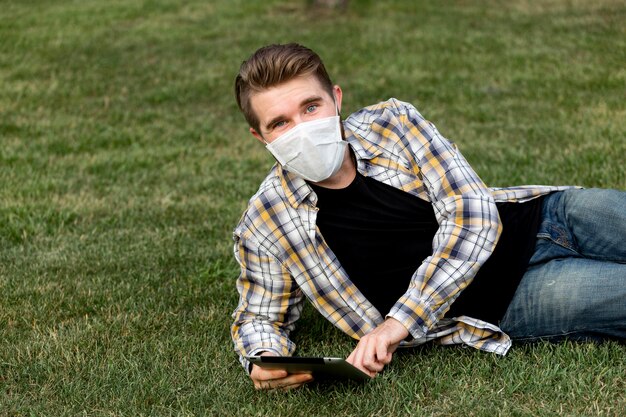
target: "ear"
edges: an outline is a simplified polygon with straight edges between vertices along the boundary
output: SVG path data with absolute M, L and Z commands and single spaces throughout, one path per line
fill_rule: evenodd
M 333 90 L 335 97 L 336 103 L 338 110 L 339 113 L 341 113 L 342 95 L 342 91 L 339 85 L 335 85 L 333 86 Z
M 257 132 L 254 128 L 250 127 L 249 130 L 250 132 L 254 137 L 265 145 L 266 143 L 261 134 Z

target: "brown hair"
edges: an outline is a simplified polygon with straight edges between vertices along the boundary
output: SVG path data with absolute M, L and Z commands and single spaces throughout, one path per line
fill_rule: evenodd
M 333 85 L 321 59 L 314 51 L 296 43 L 268 45 L 259 49 L 243 62 L 235 81 L 235 92 L 237 103 L 249 125 L 259 132 L 259 120 L 252 110 L 250 99 L 252 94 L 291 80 L 296 77 L 314 74 L 322 86 L 333 97 Z

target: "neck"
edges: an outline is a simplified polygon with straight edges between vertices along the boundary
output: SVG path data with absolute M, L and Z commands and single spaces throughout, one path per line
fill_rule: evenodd
M 315 183 L 317 185 L 325 188 L 336 189 L 340 189 L 345 188 L 353 182 L 356 176 L 356 163 L 349 144 L 346 148 L 342 165 L 337 173 L 325 180 Z

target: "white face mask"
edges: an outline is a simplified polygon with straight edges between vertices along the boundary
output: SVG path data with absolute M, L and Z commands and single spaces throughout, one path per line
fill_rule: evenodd
M 340 118 L 338 115 L 305 122 L 299 124 L 270 143 L 265 146 L 286 170 L 312 182 L 319 182 L 327 179 L 339 171 L 343 161 L 347 144 L 342 138 L 340 127 Z

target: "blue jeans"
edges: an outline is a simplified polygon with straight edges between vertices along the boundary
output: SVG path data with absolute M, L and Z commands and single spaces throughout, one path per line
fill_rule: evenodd
M 611 190 L 589 189 L 582 190 L 575 189 L 551 194 L 543 202 L 542 222 L 539 228 L 537 245 L 527 270 L 500 324 L 501 329 L 513 339 L 530 341 L 540 339 L 557 340 L 566 338 L 577 340 L 626 339 L 626 192 Z

